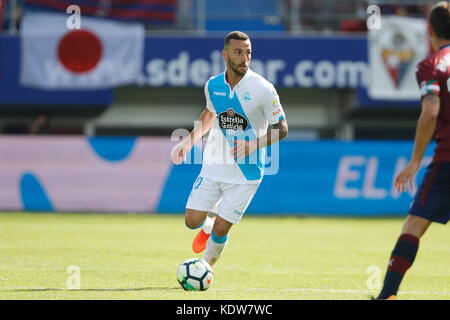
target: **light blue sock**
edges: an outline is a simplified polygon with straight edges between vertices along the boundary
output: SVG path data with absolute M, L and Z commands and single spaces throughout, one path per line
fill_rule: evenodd
M 211 234 L 211 239 L 216 243 L 222 244 L 226 242 L 228 239 L 228 234 L 223 236 L 217 236 L 213 231 Z

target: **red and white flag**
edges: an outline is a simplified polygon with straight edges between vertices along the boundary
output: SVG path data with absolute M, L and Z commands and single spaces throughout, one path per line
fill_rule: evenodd
M 138 23 L 125 23 L 96 18 L 81 16 L 81 29 L 68 29 L 67 24 L 68 15 L 56 13 L 27 13 L 22 21 L 21 34 L 21 84 L 25 86 L 46 89 L 53 89 L 78 90 L 107 88 L 135 83 L 142 71 L 143 65 L 144 38 L 145 32 L 143 25 Z

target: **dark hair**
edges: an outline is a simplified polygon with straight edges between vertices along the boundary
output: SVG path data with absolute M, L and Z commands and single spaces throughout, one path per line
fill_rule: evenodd
M 229 33 L 228 33 L 224 40 L 224 47 L 227 47 L 231 39 L 240 40 L 244 40 L 244 41 L 249 39 L 249 36 L 246 34 L 240 31 L 233 31 Z
M 431 27 L 433 31 L 437 37 L 443 39 L 450 40 L 450 5 L 448 1 L 443 1 L 436 4 L 431 8 L 428 19 Z

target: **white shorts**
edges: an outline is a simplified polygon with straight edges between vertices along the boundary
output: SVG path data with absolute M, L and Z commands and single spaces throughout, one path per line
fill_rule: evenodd
M 199 176 L 194 183 L 194 184 L 185 208 L 202 211 L 211 211 L 217 213 L 220 217 L 229 222 L 235 224 L 239 223 L 258 188 L 260 184 L 237 184 L 225 183 L 211 180 L 207 178 Z

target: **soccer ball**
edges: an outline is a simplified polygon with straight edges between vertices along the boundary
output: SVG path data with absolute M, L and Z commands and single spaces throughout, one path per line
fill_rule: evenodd
M 178 267 L 177 278 L 178 281 L 184 290 L 189 291 L 202 291 L 207 290 L 210 286 L 214 277 L 213 272 L 211 267 L 205 260 L 197 258 L 192 258 L 185 261 Z

